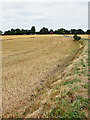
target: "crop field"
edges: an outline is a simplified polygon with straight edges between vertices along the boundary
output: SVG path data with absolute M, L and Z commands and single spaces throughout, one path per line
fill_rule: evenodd
M 61 73 L 60 71 L 64 70 L 71 63 L 75 56 L 78 52 L 80 48 L 79 42 L 75 42 L 71 39 L 58 35 L 12 35 L 10 36 L 2 36 L 2 86 L 3 84 L 2 94 L 3 100 L 2 98 L 3 106 L 3 115 L 5 118 L 12 117 L 25 117 L 27 114 L 27 110 L 28 112 L 30 108 L 30 114 L 34 112 L 38 107 L 38 106 L 35 102 L 37 101 L 40 100 L 40 97 L 35 101 L 34 98 L 35 98 L 34 94 L 38 91 L 38 94 L 40 94 L 39 90 L 41 87 L 43 83 L 45 83 L 43 88 L 45 87 L 48 91 L 48 86 L 49 84 L 47 80 L 51 78 L 55 74 L 59 71 L 59 77 Z M 34 103 L 32 102 L 31 97 L 33 98 Z M 55 78 L 52 83 L 56 82 Z M 40 101 L 39 101 L 39 105 L 40 104 Z M 45 84 L 48 83 L 48 85 Z M 31 105 L 32 107 L 29 106 Z

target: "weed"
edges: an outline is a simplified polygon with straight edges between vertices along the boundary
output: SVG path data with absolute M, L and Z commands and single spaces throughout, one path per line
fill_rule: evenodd
M 81 115 L 82 118 L 86 117 L 85 116 L 85 112 L 82 112 Z
M 23 115 L 27 114 L 25 113 L 27 112 L 23 112 Z
M 81 97 L 80 95 L 76 96 L 76 99 L 81 101 L 79 102 L 83 103 L 84 100 L 82 96 Z
M 88 66 L 90 66 L 90 63 L 88 63 Z
M 80 68 L 75 67 L 71 69 L 75 71 L 80 70 Z
M 83 59 L 81 59 L 81 64 L 84 68 L 85 66 Z
M 78 41 L 81 43 L 82 46 L 84 43 L 82 40 Z
M 83 108 L 81 109 L 87 108 L 88 102 L 88 98 L 86 98 L 82 104 L 81 108 Z
M 74 91 L 78 90 L 79 88 L 76 84 L 74 87 Z
M 88 89 L 88 83 L 85 83 L 84 86 L 85 89 Z
M 82 74 L 85 74 L 87 72 L 85 71 L 81 71 Z
M 67 85 L 79 82 L 80 82 L 82 81 L 76 78 L 75 79 L 71 81 L 67 81 L 63 83 L 63 85 Z
M 52 116 L 53 116 L 55 112 L 55 108 L 53 107 L 49 115 Z

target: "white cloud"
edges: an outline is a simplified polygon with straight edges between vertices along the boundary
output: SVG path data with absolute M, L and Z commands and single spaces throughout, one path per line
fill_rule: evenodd
M 56 1 L 51 2 L 50 1 L 48 2 L 18 2 L 2 3 L 2 30 L 7 30 L 13 28 L 24 28 L 31 29 L 29 28 L 33 25 L 35 25 L 38 31 L 43 26 L 50 28 L 57 29 L 61 27 L 63 27 L 67 29 L 75 28 L 79 28 L 86 29 L 88 28 L 88 21 L 87 23 L 88 17 L 88 3 L 84 2 L 85 3 L 81 2 L 54 2 Z
M 9 2 L 36 2 L 34 3 L 39 2 L 49 2 L 47 3 L 52 2 L 88 2 L 88 0 L 0 0 L 0 2 L 4 2 L 2 3 Z

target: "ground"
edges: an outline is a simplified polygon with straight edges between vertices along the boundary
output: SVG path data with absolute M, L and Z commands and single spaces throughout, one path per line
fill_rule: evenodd
M 87 118 L 87 104 L 86 106 L 87 100 L 87 61 L 87 42 L 76 42 L 69 38 L 66 38 L 62 36 L 58 35 L 24 35 L 20 36 L 16 35 L 18 36 L 3 36 L 2 39 L 2 71 L 3 97 L 3 116 L 7 118 L 8 117 L 23 117 L 27 118 L 32 117 L 47 117 L 45 118 L 52 117 L 64 117 L 66 116 L 60 113 L 63 111 L 68 115 L 66 117 L 70 117 L 71 114 L 67 114 L 67 113 L 71 112 L 72 114 L 72 109 L 67 112 L 66 108 L 64 107 L 67 103 L 67 107 L 70 108 L 70 105 L 79 104 L 82 105 L 80 100 L 82 99 L 82 103 L 85 102 L 85 106 L 82 111 L 80 107 L 76 106 L 80 110 L 78 110 L 74 107 L 73 106 L 73 110 L 77 110 L 78 114 L 77 116 L 79 117 L 82 115 Z M 60 101 L 64 101 L 62 102 L 60 104 Z

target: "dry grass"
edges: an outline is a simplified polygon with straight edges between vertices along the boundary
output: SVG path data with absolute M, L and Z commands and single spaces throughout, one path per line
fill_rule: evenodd
M 88 50 L 88 45 L 89 44 L 85 43 L 84 49 L 78 53 L 76 57 L 72 62 L 62 73 L 59 71 L 55 74 L 49 79 L 48 79 L 46 83 L 47 85 L 46 87 L 45 84 L 42 84 L 42 89 L 41 91 L 39 90 L 40 93 L 35 94 L 36 97 L 32 100 L 34 100 L 35 98 L 34 105 L 26 111 L 26 113 L 25 117 L 28 118 L 49 118 L 88 118 L 88 81 L 88 75 L 87 77 L 88 70 L 87 61 L 88 55 L 87 48 Z M 53 81 L 54 78 L 54 83 Z
M 22 39 L 20 38 L 24 38 L 37 37 L 48 37 L 52 36 L 50 37 L 55 36 L 59 36 L 61 35 L 53 34 L 52 35 L 50 34 L 42 35 L 44 34 L 40 35 L 7 35 L 1 36 L 1 39 L 4 40 L 12 40 L 13 38 L 13 40 L 18 38 Z
M 10 115 L 15 114 L 16 111 L 20 111 L 20 114 L 23 110 L 23 105 L 19 102 L 19 104 L 17 104 L 17 102 L 21 100 L 21 102 L 28 99 L 31 95 L 32 93 L 41 82 L 44 77 L 48 74 L 48 72 L 52 70 L 57 64 L 66 62 L 64 61 L 66 60 L 68 64 L 70 60 L 77 51 L 79 48 L 78 43 L 73 41 L 70 39 L 56 35 L 33 35 L 33 37 L 31 36 L 2 36 L 2 57 L 3 55 L 2 62 L 2 74 L 3 94 L 3 111 L 4 117 L 9 117 L 9 112 L 10 114 Z M 28 104 L 24 104 L 24 107 L 30 105 L 30 101 Z M 18 110 L 15 111 L 15 109 L 16 105 Z M 20 106 L 21 110 L 19 108 Z

